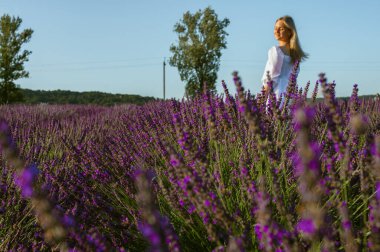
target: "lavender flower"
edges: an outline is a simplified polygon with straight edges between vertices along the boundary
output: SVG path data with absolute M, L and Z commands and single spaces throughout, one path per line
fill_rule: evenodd
M 23 170 L 21 172 L 18 176 L 17 174 L 15 180 L 16 185 L 20 187 L 22 192 L 22 195 L 27 198 L 31 198 L 33 193 L 33 185 L 39 173 L 38 167 L 34 165 L 30 165 Z

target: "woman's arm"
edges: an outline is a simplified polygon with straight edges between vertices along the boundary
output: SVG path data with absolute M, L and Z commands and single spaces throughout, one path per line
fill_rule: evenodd
M 266 91 L 267 87 L 267 83 L 268 81 L 267 76 L 267 72 L 268 70 L 270 76 L 273 81 L 273 86 L 274 88 L 277 84 L 278 77 L 280 76 L 283 59 L 283 58 L 282 54 L 277 51 L 277 47 L 275 46 L 274 46 L 268 50 L 268 58 L 262 79 L 262 83 Z

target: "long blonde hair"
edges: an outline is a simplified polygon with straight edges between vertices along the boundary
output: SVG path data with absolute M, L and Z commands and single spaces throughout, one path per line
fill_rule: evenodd
M 292 34 L 290 40 L 290 53 L 291 61 L 294 63 L 297 59 L 299 62 L 303 61 L 308 58 L 309 55 L 302 50 L 298 37 L 298 36 L 295 24 L 292 17 L 287 15 L 281 17 L 276 20 L 276 23 L 281 20 L 282 20 L 287 28 L 291 30 Z

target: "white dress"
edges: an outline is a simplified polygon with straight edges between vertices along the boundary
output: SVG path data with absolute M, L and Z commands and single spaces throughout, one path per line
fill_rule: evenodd
M 273 90 L 276 95 L 276 98 L 279 99 L 280 95 L 286 92 L 287 87 L 289 80 L 289 78 L 293 68 L 293 64 L 291 62 L 291 57 L 284 54 L 279 46 L 274 46 L 269 49 L 268 54 L 268 58 L 262 79 L 262 83 L 263 85 L 267 83 L 267 72 L 268 70 L 270 75 L 273 82 Z M 299 66 L 296 75 L 298 75 L 300 68 Z M 284 102 L 284 96 L 281 101 Z

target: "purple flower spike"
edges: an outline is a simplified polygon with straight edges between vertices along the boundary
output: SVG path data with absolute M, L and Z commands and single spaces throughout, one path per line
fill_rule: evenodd
M 245 106 L 244 105 L 240 105 L 239 104 L 238 109 L 240 113 L 244 113 L 245 111 Z
M 312 235 L 316 232 L 316 228 L 314 223 L 313 220 L 309 219 L 303 219 L 305 220 L 301 220 L 297 225 L 297 229 L 302 232 L 307 234 Z
M 170 164 L 174 167 L 178 167 L 180 165 L 180 161 L 178 159 L 175 155 L 171 155 L 170 160 Z
M 255 227 L 255 232 L 259 241 L 262 240 L 262 233 L 261 228 L 259 224 L 258 223 Z
M 205 200 L 204 203 L 206 207 L 210 207 L 211 205 L 211 204 L 209 200 Z
M 151 245 L 155 247 L 160 245 L 160 236 L 156 232 L 150 225 L 140 223 L 139 228 L 143 235 L 148 239 L 151 244 Z
M 193 214 L 191 213 L 195 212 L 196 209 L 194 205 L 192 205 L 187 209 L 189 210 L 187 210 L 189 214 Z
M 343 228 L 349 230 L 351 228 L 351 224 L 350 221 L 346 221 L 342 223 Z
M 376 185 L 376 199 L 379 200 L 380 200 L 380 182 L 377 182 Z
M 38 167 L 34 165 L 30 165 L 23 170 L 22 171 L 20 175 L 16 175 L 15 180 L 16 185 L 20 188 L 24 197 L 29 198 L 32 196 L 33 192 L 33 184 L 36 179 L 36 178 L 39 173 Z

